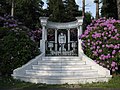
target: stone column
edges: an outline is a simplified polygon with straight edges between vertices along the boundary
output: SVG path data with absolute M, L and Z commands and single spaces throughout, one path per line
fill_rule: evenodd
M 83 53 L 82 47 L 81 43 L 82 44 L 81 38 L 80 40 L 79 37 L 82 33 L 82 25 L 80 26 L 78 26 L 78 55 L 80 56 L 81 51 Z
M 57 45 L 58 47 L 57 42 L 57 31 L 59 30 L 55 29 L 55 51 L 57 51 Z
M 82 44 L 81 38 L 80 40 L 79 37 L 82 33 L 83 18 L 81 17 L 76 17 L 76 18 L 78 22 L 78 29 L 77 27 L 78 31 L 78 55 L 80 58 L 80 53 L 83 53 L 82 47 L 81 43 Z
M 47 42 L 47 28 L 45 28 L 45 39 Z
M 78 38 L 82 33 L 82 26 L 78 26 Z
M 70 29 L 66 30 L 68 31 L 68 51 L 70 51 Z
M 45 32 L 46 30 L 44 24 L 42 27 L 42 40 L 45 40 Z
M 47 37 L 46 25 L 47 25 L 47 21 L 48 17 L 40 17 L 39 20 L 40 18 L 40 22 L 42 26 L 42 40 L 40 40 L 40 51 L 43 53 L 45 53 L 45 41 L 47 40 L 46 35 Z
M 45 26 L 43 24 L 42 29 L 42 40 L 40 42 L 40 51 L 44 53 L 45 53 L 45 40 L 46 42 L 45 37 Z

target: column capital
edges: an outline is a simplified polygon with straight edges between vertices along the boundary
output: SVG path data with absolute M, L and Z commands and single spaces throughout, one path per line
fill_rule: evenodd
M 81 17 L 76 17 L 77 20 L 79 25 L 82 25 L 83 23 L 83 18 Z
M 69 29 L 71 28 L 67 29 L 67 30 L 71 30 Z
M 39 17 L 41 25 L 44 27 L 47 25 L 48 17 Z

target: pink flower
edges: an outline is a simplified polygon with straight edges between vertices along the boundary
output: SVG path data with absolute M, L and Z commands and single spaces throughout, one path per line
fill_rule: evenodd
M 116 52 L 116 50 L 114 50 L 113 49 L 112 54 L 115 54 Z
M 117 29 L 114 29 L 115 33 L 117 33 Z
M 108 37 L 104 37 L 105 41 L 107 38 Z
M 118 52 L 120 53 L 120 49 Z
M 115 72 L 115 69 L 113 67 L 112 71 Z
M 102 47 L 105 47 L 105 45 L 102 45 Z
M 115 67 L 116 63 L 114 62 L 112 62 L 111 66 L 114 67 Z
M 98 49 L 101 47 L 97 46 L 97 50 Z
M 111 57 L 114 58 L 114 56 Z
M 90 44 L 91 43 L 87 43 L 88 47 Z
M 107 30 L 107 27 L 104 27 L 104 30 Z
M 118 67 L 115 67 L 116 70 L 118 70 Z
M 108 35 L 108 32 L 106 32 L 106 35 Z
M 102 50 L 102 49 L 100 49 L 99 51 L 101 54 Z
M 94 60 L 95 60 L 96 63 L 100 64 L 105 67 L 113 71 L 116 71 L 118 68 L 118 64 L 117 66 L 118 61 L 115 62 L 114 60 L 116 60 L 116 55 L 117 57 L 120 52 L 120 44 L 118 44 L 120 39 L 120 34 L 118 30 L 118 27 L 116 27 L 116 23 L 120 25 L 120 20 L 116 20 L 111 18 L 112 19 L 100 18 L 100 19 L 92 21 L 92 22 L 89 26 L 88 24 L 87 31 L 86 29 L 83 35 L 85 36 L 81 39 L 85 40 L 85 44 L 87 47 L 84 46 L 86 53 L 87 54 Z M 90 50 L 93 52 L 91 53 L 87 53 L 87 51 L 88 51 Z M 95 59 L 97 58 L 98 60 Z

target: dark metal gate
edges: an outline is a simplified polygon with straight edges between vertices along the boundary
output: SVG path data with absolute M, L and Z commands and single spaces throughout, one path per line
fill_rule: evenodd
M 72 41 L 69 43 L 56 43 L 53 41 L 46 41 L 46 45 L 45 50 L 46 51 L 45 54 L 47 56 L 78 56 L 78 42 L 76 41 Z

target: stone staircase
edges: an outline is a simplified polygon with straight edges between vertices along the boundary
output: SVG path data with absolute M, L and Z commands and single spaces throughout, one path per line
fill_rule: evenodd
M 106 82 L 112 77 L 109 75 L 105 75 L 99 74 L 98 70 L 94 69 L 92 66 L 92 65 L 87 64 L 87 62 L 83 60 L 79 57 L 42 57 L 41 60 L 37 60 L 37 62 L 30 65 L 25 65 L 28 66 L 29 66 L 29 68 L 27 67 L 23 69 L 20 68 L 16 70 L 15 69 L 12 75 L 14 78 L 22 80 L 27 82 L 38 83 L 55 84 L 78 84 L 83 83 L 81 84 L 96 82 Z

